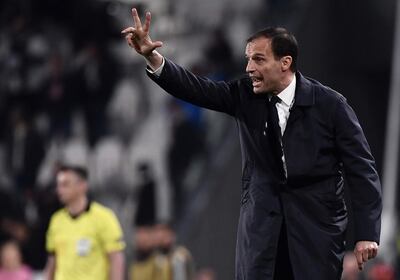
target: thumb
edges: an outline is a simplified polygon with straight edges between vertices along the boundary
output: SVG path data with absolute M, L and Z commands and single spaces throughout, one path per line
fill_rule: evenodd
M 153 46 L 154 48 L 158 48 L 163 46 L 163 42 L 159 41 L 155 41 L 154 43 L 153 41 Z

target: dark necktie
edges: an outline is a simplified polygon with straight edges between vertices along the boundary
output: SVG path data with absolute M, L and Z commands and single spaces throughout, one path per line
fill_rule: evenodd
M 272 150 L 271 151 L 275 159 L 278 164 L 279 173 L 283 174 L 284 170 L 283 169 L 283 163 L 282 159 L 283 153 L 282 146 L 281 141 L 282 143 L 282 138 L 281 129 L 279 125 L 279 119 L 276 104 L 282 100 L 274 94 L 270 100 L 269 99 L 268 106 L 267 130 L 267 131 Z

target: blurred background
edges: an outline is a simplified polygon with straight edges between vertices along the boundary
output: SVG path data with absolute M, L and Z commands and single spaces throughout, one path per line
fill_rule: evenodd
M 123 28 L 133 25 L 130 11 L 132 7 L 138 8 L 140 14 L 151 10 L 153 18 L 151 32 L 152 38 L 164 42 L 161 53 L 196 73 L 217 80 L 228 80 L 243 75 L 245 67 L 244 49 L 246 38 L 255 31 L 269 25 L 284 26 L 296 35 L 299 43 L 299 69 L 305 75 L 316 79 L 342 93 L 356 111 L 372 150 L 390 200 L 385 205 L 384 244 L 379 259 L 369 265 L 363 273 L 358 274 L 351 255 L 346 257 L 344 279 L 395 279 L 400 241 L 397 231 L 397 182 L 399 150 L 398 129 L 400 122 L 399 108 L 400 80 L 400 43 L 396 36 L 396 10 L 399 5 L 396 0 L 373 1 L 315 0 L 95 0 L 1 0 L 0 8 L 0 241 L 15 240 L 23 263 L 33 271 L 35 279 L 40 279 L 46 261 L 45 234 L 51 214 L 60 207 L 55 195 L 54 172 L 61 163 L 84 165 L 89 168 L 91 196 L 115 211 L 122 225 L 127 243 L 127 264 L 134 264 L 141 246 L 142 230 L 157 224 L 168 224 L 176 237 L 174 244 L 184 246 L 191 253 L 195 280 L 226 280 L 234 278 L 235 241 L 239 207 L 241 169 L 239 143 L 234 121 L 228 116 L 198 108 L 172 98 L 152 83 L 145 75 L 145 62 L 128 47 L 120 33 Z M 352 251 L 352 231 L 350 225 L 347 248 Z

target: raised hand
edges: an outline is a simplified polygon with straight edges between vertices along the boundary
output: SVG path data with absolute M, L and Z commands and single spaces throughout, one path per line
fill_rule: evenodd
M 153 51 L 158 48 L 162 46 L 162 41 L 152 41 L 149 35 L 149 32 L 151 20 L 151 15 L 149 11 L 146 14 L 145 24 L 143 26 L 139 17 L 136 9 L 134 7 L 132 10 L 132 15 L 134 22 L 134 27 L 129 27 L 125 29 L 121 32 L 125 37 L 126 40 L 130 47 L 135 48 L 136 52 L 145 57 L 148 58 L 153 55 Z

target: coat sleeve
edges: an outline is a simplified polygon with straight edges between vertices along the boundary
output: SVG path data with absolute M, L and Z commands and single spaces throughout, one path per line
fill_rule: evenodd
M 340 160 L 342 161 L 347 182 L 349 187 L 351 200 L 354 216 L 355 241 L 375 241 L 379 243 L 381 224 L 382 201 L 381 194 L 381 186 L 374 159 L 372 155 L 368 144 L 358 120 L 353 110 L 347 103 L 345 98 L 341 97 L 338 102 L 334 118 L 334 122 L 336 130 L 336 145 L 338 149 Z
M 220 82 L 216 82 L 206 78 L 197 76 L 189 71 L 165 58 L 165 64 L 159 77 L 147 71 L 147 75 L 163 89 L 170 94 L 185 101 L 201 107 L 226 113 L 233 116 L 235 113 L 235 97 L 232 88 L 234 83 Z

